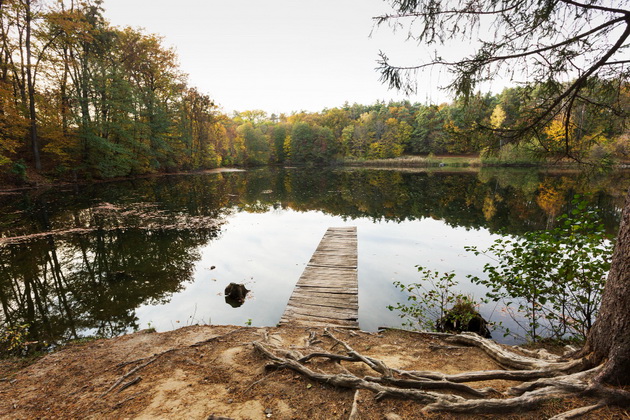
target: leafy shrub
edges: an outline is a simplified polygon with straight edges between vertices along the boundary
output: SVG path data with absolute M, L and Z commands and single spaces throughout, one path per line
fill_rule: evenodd
M 28 331 L 29 325 L 27 324 L 12 326 L 4 326 L 0 327 L 0 356 L 15 355 L 21 355 L 26 351 L 28 343 L 27 336 L 28 338 Z
M 488 150 L 482 151 L 482 163 L 489 165 L 532 165 L 541 163 L 541 160 L 534 149 L 532 145 L 522 145 L 506 144 L 500 148 L 498 152 L 491 154 Z
M 411 329 L 418 330 L 439 331 L 438 321 L 442 320 L 448 312 L 450 321 L 466 325 L 474 316 L 476 303 L 468 296 L 452 291 L 458 284 L 453 272 L 438 273 L 420 266 L 416 266 L 423 279 L 422 283 L 414 283 L 406 285 L 398 281 L 394 282 L 395 286 L 407 294 L 407 304 L 397 302 L 396 306 L 390 305 L 386 307 L 391 311 L 398 311 L 400 318 L 404 319 L 403 326 Z M 465 308 L 472 308 L 472 310 L 462 310 Z
M 25 183 L 27 179 L 27 166 L 23 159 L 13 162 L 10 169 L 10 176 L 13 182 L 19 185 Z
M 526 331 L 527 338 L 536 341 L 543 337 L 558 338 L 576 337 L 585 338 L 596 317 L 607 273 L 609 269 L 613 245 L 606 238 L 603 224 L 599 222 L 598 215 L 576 196 L 573 202 L 574 208 L 570 215 L 561 216 L 556 227 L 548 231 L 529 232 L 519 238 L 497 239 L 491 247 L 481 252 L 474 246 L 465 248 L 477 255 L 481 254 L 491 257 L 497 264 L 488 263 L 484 267 L 487 278 L 470 277 L 473 282 L 484 285 L 490 289 L 486 296 L 495 301 L 503 301 L 516 322 Z M 519 315 L 524 316 L 526 324 L 519 322 Z M 516 312 L 510 311 L 515 306 Z

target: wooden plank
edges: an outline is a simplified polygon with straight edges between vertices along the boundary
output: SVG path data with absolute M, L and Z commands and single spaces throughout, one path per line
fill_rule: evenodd
M 331 308 L 315 307 L 302 305 L 299 307 L 287 306 L 285 313 L 292 314 L 297 314 L 305 316 L 309 316 L 319 318 L 326 318 L 330 320 L 357 321 L 357 315 L 355 311 L 348 310 L 348 311 L 340 310 L 342 311 L 332 310 Z
M 353 308 L 358 307 L 358 300 L 354 296 L 348 297 L 338 297 L 338 295 L 326 296 L 321 296 L 312 297 L 305 294 L 294 294 L 292 297 L 292 302 L 300 302 L 306 304 L 325 306 L 338 307 L 342 308 L 347 307 L 351 307 Z
M 346 328 L 358 328 L 358 288 L 357 267 L 358 263 L 356 227 L 346 227 L 342 228 L 329 228 L 318 245 L 297 283 L 279 324 L 296 323 L 304 325 L 319 326 L 331 325 Z
M 358 298 L 356 293 L 338 293 L 334 290 L 326 289 L 323 291 L 314 290 L 317 288 L 296 288 L 292 294 L 297 298 L 304 298 L 317 299 L 321 298 L 338 299 L 343 301 L 358 302 Z M 355 292 L 359 289 L 354 289 Z
M 353 320 L 346 320 L 342 319 L 308 315 L 292 312 L 291 312 L 285 317 L 284 315 L 280 322 L 281 323 L 292 323 L 296 320 L 299 320 L 301 324 L 309 325 L 311 323 L 318 323 L 319 325 L 336 326 L 341 326 L 350 327 L 356 329 L 357 327 L 357 322 Z
M 323 266 L 316 265 L 316 266 L 309 264 L 305 268 L 301 277 L 299 281 L 301 281 L 306 277 L 319 277 L 329 279 L 334 277 L 338 277 L 342 279 L 354 280 L 354 275 L 356 270 L 356 266 L 342 267 L 327 264 Z
M 311 286 L 305 285 L 300 287 L 301 291 L 307 292 L 326 293 L 338 295 L 358 295 L 358 288 L 347 289 L 341 289 L 332 287 L 316 286 Z
M 331 324 L 327 322 L 319 322 L 313 319 L 306 320 L 294 319 L 290 320 L 292 321 L 283 321 L 281 320 L 278 324 L 279 326 L 284 325 L 291 323 L 293 325 L 302 325 L 308 327 L 331 327 Z M 346 325 L 336 324 L 333 328 L 340 329 L 346 329 L 350 330 L 357 329 L 355 325 Z
M 337 288 L 341 290 L 346 289 L 351 289 L 356 288 L 356 283 L 345 279 L 324 279 L 320 278 L 310 278 L 306 280 L 302 281 L 295 286 L 300 287 L 304 287 L 315 286 L 333 288 Z
M 285 311 L 294 311 L 303 314 L 311 314 L 315 316 L 323 315 L 330 318 L 337 317 L 341 319 L 357 319 L 357 311 L 351 307 L 335 307 L 318 305 L 301 303 L 302 302 L 292 302 L 292 304 L 288 304 Z

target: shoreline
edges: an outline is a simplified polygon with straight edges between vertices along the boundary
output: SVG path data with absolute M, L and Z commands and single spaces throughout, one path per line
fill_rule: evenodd
M 401 419 L 416 418 L 426 402 L 402 398 L 375 398 L 376 394 L 368 389 L 355 390 L 312 379 L 300 372 L 284 368 L 275 368 L 260 348 L 300 355 L 333 353 L 347 361 L 314 358 L 304 365 L 319 372 L 341 373 L 361 378 L 375 373 L 359 363 L 351 361 L 334 339 L 342 340 L 362 354 L 384 362 L 388 367 L 416 371 L 430 371 L 451 374 L 502 369 L 499 364 L 478 347 L 456 345 L 437 335 L 399 330 L 387 330 L 375 333 L 329 329 L 334 338 L 322 328 L 310 328 L 294 325 L 279 327 L 205 326 L 190 326 L 167 332 L 140 331 L 111 339 L 101 339 L 70 345 L 0 377 L 0 417 L 24 418 L 218 418 L 263 420 L 268 418 L 287 419 L 348 419 L 352 411 L 368 419 L 396 418 Z M 508 414 L 511 419 L 547 418 L 584 404 L 585 400 L 576 398 L 545 403 L 532 410 Z M 511 381 L 496 379 L 477 382 L 474 387 L 490 387 L 502 393 L 515 384 Z M 596 411 L 599 418 L 615 418 L 623 413 L 621 409 L 603 406 Z M 433 413 L 430 418 L 441 419 L 453 418 L 451 413 Z M 505 418 L 505 413 L 483 415 L 490 419 Z M 474 414 L 462 413 L 459 418 L 479 418 Z M 521 351 L 509 345 L 508 351 Z
M 538 164 L 534 163 L 526 164 L 485 164 L 474 158 L 470 161 L 465 161 L 463 156 L 437 156 L 429 160 L 422 157 L 408 157 L 388 159 L 357 161 L 346 161 L 323 167 L 342 169 L 371 169 L 409 172 L 410 171 L 441 171 L 445 172 L 452 171 L 460 172 L 465 171 L 475 172 L 484 168 L 501 169 L 535 169 L 556 172 L 581 172 L 588 168 L 574 162 L 564 162 L 552 164 L 546 163 Z M 27 185 L 0 184 L 0 195 L 13 194 L 25 191 L 48 188 L 69 187 L 162 177 L 167 176 L 181 176 L 219 173 L 240 172 L 267 167 L 279 167 L 268 165 L 248 168 L 229 167 L 189 171 L 163 172 L 102 179 L 83 179 L 75 181 L 71 181 L 48 178 L 42 175 L 29 173 L 26 181 Z M 623 171 L 630 170 L 630 162 L 623 162 L 611 166 L 610 171 Z M 286 169 L 303 168 L 312 168 L 304 166 L 281 166 Z

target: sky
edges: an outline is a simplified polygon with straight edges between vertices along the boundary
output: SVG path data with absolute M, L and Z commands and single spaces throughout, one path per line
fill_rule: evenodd
M 394 33 L 391 28 L 383 26 L 373 31 L 373 17 L 389 11 L 387 4 L 382 0 L 177 0 L 104 0 L 105 18 L 114 26 L 129 26 L 163 36 L 165 46 L 174 48 L 178 53 L 181 69 L 189 75 L 189 85 L 209 95 L 226 112 L 260 109 L 270 113 L 315 112 L 349 103 L 371 104 L 380 101 L 408 99 L 412 102 L 435 103 L 450 101 L 452 97 L 436 88 L 448 81 L 447 75 L 436 70 L 423 75 L 416 95 L 408 97 L 383 85 L 376 70 L 379 50 L 404 64 L 422 61 L 431 51 L 415 44 L 406 42 L 404 33 Z

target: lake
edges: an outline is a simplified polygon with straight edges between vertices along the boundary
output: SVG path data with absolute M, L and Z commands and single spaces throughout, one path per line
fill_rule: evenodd
M 10 325 L 30 324 L 31 339 L 55 343 L 91 335 L 110 337 L 149 327 L 162 331 L 193 324 L 222 324 L 272 326 L 278 322 L 294 286 L 328 226 L 358 226 L 359 323 L 362 329 L 372 331 L 382 326 L 401 326 L 401 319 L 386 307 L 406 299 L 392 284 L 418 282 L 417 264 L 440 272 L 453 270 L 459 279 L 462 292 L 481 298 L 484 288 L 469 284 L 465 275 L 480 275 L 487 258 L 464 251 L 466 245 L 488 246 L 498 237 L 551 227 L 556 217 L 569 210 L 574 193 L 588 194 L 587 200 L 600 211 L 609 234 L 615 235 L 630 175 L 627 171 L 596 177 L 571 172 L 504 169 L 411 171 L 352 169 L 267 168 L 244 171 L 223 171 L 199 174 L 173 175 L 0 194 L 0 322 Z M 226 303 L 222 290 L 231 282 L 244 283 L 251 292 L 243 305 L 235 308 Z M 480 313 L 492 321 L 512 324 L 496 304 L 481 306 Z M 497 333 L 494 337 L 504 342 L 511 342 Z

